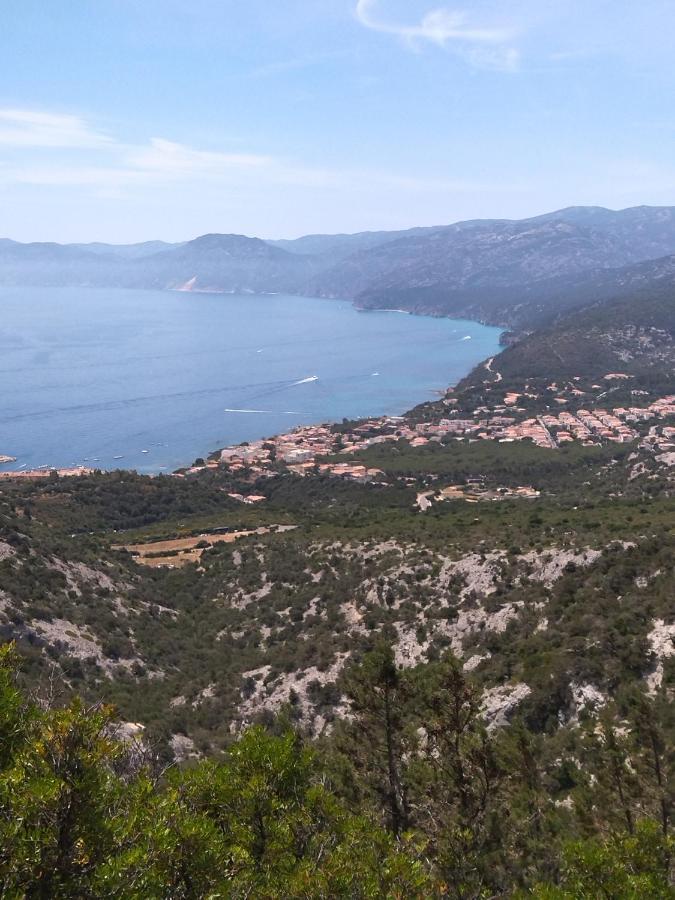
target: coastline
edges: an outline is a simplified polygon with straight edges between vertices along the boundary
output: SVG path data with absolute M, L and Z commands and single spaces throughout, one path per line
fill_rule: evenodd
M 185 307 L 174 291 L 133 291 L 112 288 L 97 306 L 102 322 L 131 322 L 130 305 L 139 310 L 144 322 L 151 320 L 156 310 L 168 309 L 168 328 L 197 312 L 202 328 L 191 329 L 174 345 L 181 357 L 204 353 L 208 367 L 199 366 L 201 378 L 183 378 L 182 367 L 174 371 L 163 395 L 156 389 L 141 392 L 146 395 L 135 399 L 136 390 L 125 382 L 108 402 L 121 409 L 128 403 L 146 405 L 147 419 L 133 413 L 143 431 L 132 434 L 133 417 L 118 412 L 119 433 L 108 433 L 112 416 L 94 402 L 89 405 L 88 384 L 79 389 L 79 395 L 62 394 L 48 411 L 32 401 L 39 382 L 23 387 L 23 409 L 16 427 L 6 436 L 13 459 L 0 461 L 0 473 L 77 468 L 120 469 L 155 475 L 176 470 L 214 447 L 232 446 L 299 426 L 406 413 L 461 380 L 484 358 L 497 352 L 500 329 L 486 328 L 478 321 L 414 314 L 405 310 L 361 309 L 352 300 L 323 297 L 213 294 Z M 166 420 L 160 404 L 158 415 L 151 410 L 154 395 L 161 401 L 178 389 L 186 399 L 195 391 L 196 403 L 182 400 Z M 363 317 L 360 327 L 354 315 L 363 312 L 403 313 L 417 319 L 419 325 L 396 324 L 393 316 Z M 60 289 L 75 319 L 85 289 Z M 272 325 L 254 337 L 256 318 L 269 302 Z M 26 290 L 38 310 L 52 301 L 52 289 L 40 289 L 41 298 Z M 224 409 L 261 409 L 266 417 L 223 415 Z M 459 350 L 464 328 L 474 330 L 473 350 Z M 217 353 L 228 352 L 232 342 L 235 355 L 222 366 Z M 306 385 L 306 372 L 318 373 L 316 389 Z M 121 345 L 120 361 L 136 347 Z M 185 413 L 178 429 L 172 420 L 179 412 Z M 194 414 L 199 416 L 197 429 L 188 426 Z M 248 324 L 239 337 L 237 319 Z M 167 307 L 162 298 L 172 295 L 177 298 Z M 211 342 L 208 328 L 222 337 Z M 228 298 L 222 315 L 221 297 Z M 280 396 L 267 399 L 268 391 Z M 222 396 L 208 401 L 208 394 Z

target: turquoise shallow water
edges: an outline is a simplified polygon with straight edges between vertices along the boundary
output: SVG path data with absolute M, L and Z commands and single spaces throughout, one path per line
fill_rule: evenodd
M 346 302 L 281 296 L 215 295 L 133 290 L 4 288 L 0 290 L 0 453 L 18 457 L 8 468 L 85 464 L 102 468 L 134 468 L 145 472 L 170 471 L 220 446 L 286 431 L 296 425 L 352 417 L 400 413 L 463 377 L 477 362 L 497 352 L 500 330 L 472 322 L 411 316 L 395 312 L 359 312 Z

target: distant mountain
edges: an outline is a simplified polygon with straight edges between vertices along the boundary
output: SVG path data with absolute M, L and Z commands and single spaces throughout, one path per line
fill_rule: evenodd
M 315 285 L 316 292 L 329 296 L 354 296 L 359 305 L 369 308 L 393 307 L 446 315 L 476 315 L 488 321 L 522 327 L 522 321 L 515 322 L 511 310 L 521 302 L 547 304 L 585 273 L 624 266 L 675 253 L 675 209 L 642 207 L 617 212 L 594 208 L 573 208 L 528 220 L 460 223 L 426 236 L 402 239 L 354 255 L 321 276 Z
M 169 245 L 159 242 L 110 248 L 105 245 L 90 245 L 24 244 L 8 241 L 0 243 L 0 283 L 11 284 L 97 286 L 244 292 L 292 291 L 316 273 L 318 266 L 313 257 L 299 256 L 274 247 L 259 239 L 235 235 L 209 234 L 180 245 Z
M 128 245 L 84 244 L 21 244 L 7 240 L 0 241 L 0 284 L 73 285 L 264 293 L 273 292 L 351 299 L 364 308 L 401 308 L 421 313 L 474 318 L 525 332 L 553 320 L 563 311 L 657 278 L 670 278 L 672 263 L 664 262 L 641 269 L 627 269 L 675 254 L 675 207 L 639 207 L 618 211 L 595 207 L 573 207 L 524 220 L 472 220 L 451 225 L 394 232 L 367 232 L 351 235 L 310 235 L 291 241 L 266 241 L 241 235 L 209 234 L 179 245 L 156 242 Z
M 366 291 L 357 297 L 357 304 L 363 308 L 396 308 L 410 310 L 419 314 L 452 316 L 483 321 L 517 331 L 528 331 L 551 324 L 560 316 L 574 309 L 583 307 L 597 301 L 620 297 L 650 286 L 658 287 L 662 284 L 675 284 L 675 254 L 628 266 L 586 269 L 574 274 L 507 285 L 486 285 L 457 288 L 439 284 L 422 287 Z
M 82 285 L 118 283 L 115 274 L 117 260 L 74 246 L 62 245 L 55 243 L 31 243 L 25 244 L 3 239 L 0 243 L 0 284 L 47 286 Z
M 631 387 L 644 387 L 663 393 L 672 391 L 675 378 L 675 257 L 670 257 L 670 276 L 640 287 L 635 280 L 630 288 L 627 281 L 621 294 L 609 299 L 602 299 L 558 317 L 554 324 L 541 328 L 504 350 L 499 356 L 498 369 L 504 385 L 540 378 L 548 380 L 571 379 L 577 376 L 599 379 L 608 373 L 620 373 L 634 377 Z M 485 372 L 482 366 L 468 376 L 461 386 L 484 383 Z
M 316 266 L 312 258 L 289 253 L 262 240 L 238 235 L 207 234 L 181 246 L 146 258 L 135 263 L 139 285 L 187 290 L 260 292 L 293 291 L 299 283 L 312 275 Z
M 323 234 L 309 235 L 290 240 L 272 240 L 267 243 L 293 253 L 305 255 L 320 255 L 335 260 L 345 258 L 356 252 L 370 249 L 402 238 L 430 234 L 442 230 L 443 226 L 413 228 L 401 231 L 391 231 L 363 232 L 352 234 L 341 234 L 333 235 Z
M 358 296 L 366 292 L 421 288 L 439 285 L 452 289 L 506 286 L 605 265 L 621 265 L 633 260 L 626 258 L 606 235 L 560 221 L 552 221 L 535 225 L 528 222 L 490 222 L 456 225 L 428 235 L 403 238 L 353 255 L 320 277 L 316 285 L 317 291 L 332 296 Z
M 98 242 L 67 245 L 68 247 L 102 255 L 119 257 L 125 259 L 138 259 L 182 246 L 183 243 L 172 244 L 163 241 L 155 240 L 132 244 L 110 244 Z
M 632 254 L 631 262 L 672 253 L 672 242 L 675 231 L 675 207 L 661 207 L 639 206 L 616 211 L 598 207 L 572 207 L 533 218 L 530 222 L 562 221 L 603 231 L 612 236 L 627 254 Z
M 512 304 L 508 312 L 512 320 L 525 327 L 534 328 L 553 322 L 573 310 L 603 301 L 614 300 L 632 296 L 637 297 L 650 291 L 660 293 L 662 289 L 675 291 L 675 254 L 619 268 L 590 270 L 571 277 L 556 279 L 550 282 L 527 285 L 521 292 L 519 301 Z

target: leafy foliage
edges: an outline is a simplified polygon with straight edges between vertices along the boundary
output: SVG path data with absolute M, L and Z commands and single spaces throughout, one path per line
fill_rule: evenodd
M 351 814 L 317 779 L 313 755 L 292 732 L 276 737 L 254 728 L 233 745 L 223 763 L 207 762 L 186 771 L 157 775 L 149 765 L 135 766 L 132 750 L 112 737 L 112 710 L 105 707 L 86 709 L 78 700 L 61 709 L 40 710 L 32 704 L 18 705 L 19 696 L 12 682 L 13 661 L 10 651 L 3 652 L 0 703 L 9 712 L 2 724 L 4 758 L 0 770 L 0 878 L 4 896 L 182 898 L 201 896 L 320 897 L 429 896 L 433 886 L 412 846 L 397 845 L 371 822 Z

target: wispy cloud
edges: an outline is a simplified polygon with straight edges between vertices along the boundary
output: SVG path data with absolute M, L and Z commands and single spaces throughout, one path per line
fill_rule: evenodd
M 379 16 L 377 10 L 379 0 L 357 0 L 355 15 L 360 24 L 372 30 L 397 37 L 413 47 L 425 42 L 444 48 L 451 47 L 469 62 L 478 67 L 506 70 L 515 70 L 519 62 L 519 51 L 509 43 L 517 36 L 517 30 L 511 27 L 492 26 L 488 27 L 471 24 L 466 13 L 441 7 L 427 12 L 416 24 L 404 24 L 390 21 Z
M 123 147 L 126 165 L 133 170 L 169 176 L 176 176 L 204 174 L 210 175 L 229 170 L 258 169 L 271 165 L 273 161 L 271 157 L 257 154 L 227 153 L 198 150 L 182 144 L 160 138 L 152 138 L 147 145 Z
M 92 128 L 78 116 L 49 113 L 40 111 L 11 108 L 1 108 L 0 113 L 0 147 L 37 148 L 55 148 L 88 149 L 108 146 L 113 142 L 108 136 Z
M 452 196 L 501 188 L 468 178 L 422 177 L 378 169 L 324 168 L 266 154 L 252 153 L 234 153 L 200 149 L 156 136 L 146 142 L 131 143 L 109 135 L 102 135 L 83 118 L 30 110 L 0 109 L 0 122 L 19 122 L 27 124 L 20 141 L 12 132 L 11 139 L 0 130 L 0 187 L 27 186 L 42 188 L 78 188 L 95 197 L 121 197 L 143 191 L 170 190 L 172 186 L 193 185 L 196 192 L 245 189 L 255 191 L 291 188 L 295 190 L 326 191 L 333 196 L 355 193 L 361 196 L 372 190 L 387 189 L 410 195 L 425 194 Z
M 161 181 L 189 180 L 204 177 L 218 178 L 248 170 L 260 171 L 272 167 L 276 162 L 269 156 L 252 153 L 232 153 L 198 149 L 156 136 L 143 143 L 130 143 L 98 130 L 82 117 L 30 109 L 0 108 L 0 183 L 15 183 L 47 186 L 51 185 L 121 187 Z
M 344 59 L 349 56 L 349 50 L 344 50 L 312 54 L 304 56 L 296 56 L 292 58 L 270 62 L 255 68 L 248 74 L 250 78 L 267 78 L 291 72 L 300 71 L 320 66 Z

